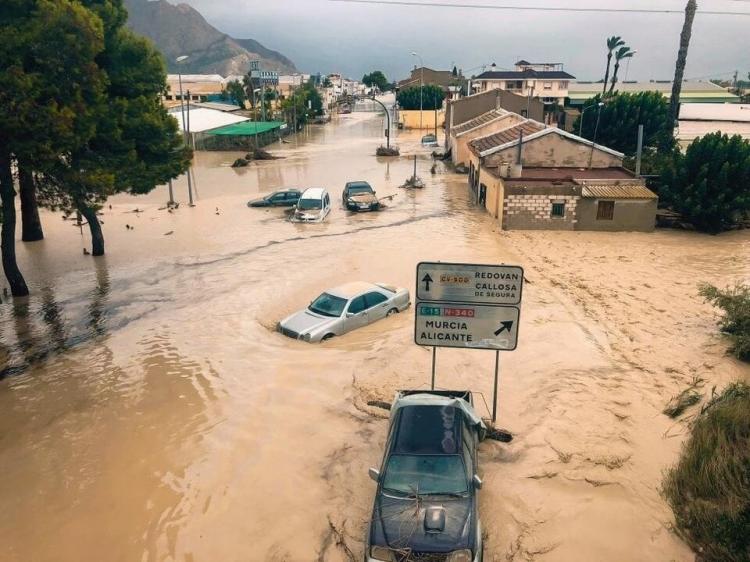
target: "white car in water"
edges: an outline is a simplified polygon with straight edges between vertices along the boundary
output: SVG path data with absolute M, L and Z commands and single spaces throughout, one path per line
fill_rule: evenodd
M 381 283 L 354 282 L 331 289 L 323 293 L 310 303 L 306 309 L 299 311 L 284 319 L 278 325 L 278 331 L 289 337 L 309 342 L 318 342 L 342 335 L 354 329 L 359 328 L 396 313 L 406 310 L 410 305 L 409 290 Z
M 302 194 L 298 200 L 292 215 L 291 220 L 295 222 L 323 222 L 331 210 L 331 203 L 329 194 L 324 188 L 308 188 Z

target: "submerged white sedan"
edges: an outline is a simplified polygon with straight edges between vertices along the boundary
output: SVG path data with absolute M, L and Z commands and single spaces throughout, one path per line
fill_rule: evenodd
M 381 283 L 354 282 L 328 290 L 312 301 L 308 307 L 287 317 L 278 324 L 278 330 L 286 336 L 308 342 L 318 342 L 338 336 L 396 313 L 406 310 L 410 305 L 409 290 Z

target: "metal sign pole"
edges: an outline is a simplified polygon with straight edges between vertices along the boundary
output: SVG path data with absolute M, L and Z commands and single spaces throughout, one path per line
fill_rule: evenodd
M 497 418 L 498 387 L 499 369 L 499 360 L 500 352 L 496 350 L 495 370 L 494 381 L 493 404 L 492 422 L 495 423 Z
M 435 391 L 435 379 L 436 357 L 436 348 L 437 347 L 433 346 L 432 359 L 432 378 L 431 389 Z

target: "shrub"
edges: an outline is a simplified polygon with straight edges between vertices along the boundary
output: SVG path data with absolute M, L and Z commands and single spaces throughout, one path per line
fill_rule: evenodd
M 709 562 L 747 562 L 750 558 L 750 387 L 741 383 L 735 383 L 713 398 L 694 421 L 691 436 L 685 444 L 678 464 L 666 474 L 663 486 L 663 492 L 675 515 L 677 532 L 699 553 L 699 559 Z
M 676 154 L 672 166 L 666 167 L 659 196 L 661 200 L 683 215 L 699 230 L 715 233 L 731 228 L 750 211 L 750 142 L 737 135 L 730 137 L 719 132 L 706 135 L 692 142 L 685 154 Z
M 728 288 L 723 291 L 711 285 L 705 284 L 700 287 L 700 293 L 706 300 L 724 311 L 724 315 L 719 324 L 722 331 L 730 337 L 733 343 L 731 350 L 736 357 L 745 361 L 750 361 L 750 286 L 738 284 L 733 288 Z

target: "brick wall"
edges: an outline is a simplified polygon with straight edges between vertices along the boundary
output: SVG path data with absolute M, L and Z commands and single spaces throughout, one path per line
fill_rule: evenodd
M 508 195 L 504 200 L 502 225 L 505 230 L 574 230 L 578 221 L 577 214 L 577 208 L 580 197 L 573 195 Z M 565 203 L 565 216 L 552 218 L 552 203 Z

